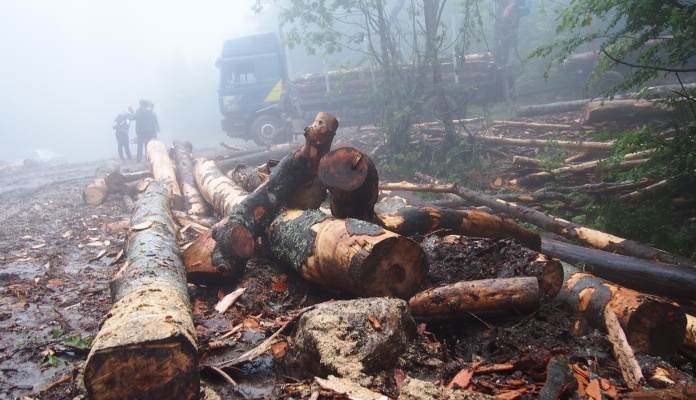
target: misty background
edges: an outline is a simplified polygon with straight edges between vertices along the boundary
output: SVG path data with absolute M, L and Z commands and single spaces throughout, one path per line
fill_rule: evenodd
M 276 21 L 268 16 L 255 15 L 250 8 L 253 0 L 207 0 L 199 2 L 174 2 L 163 0 L 134 1 L 45 0 L 1 1 L 0 6 L 0 91 L 0 136 L 4 142 L 0 149 L 0 161 L 15 160 L 21 151 L 36 148 L 47 148 L 67 156 L 70 162 L 118 157 L 116 141 L 112 127 L 113 119 L 130 105 L 137 109 L 139 98 L 153 100 L 161 127 L 160 139 L 168 146 L 175 140 L 188 140 L 197 148 L 216 145 L 222 140 L 234 143 L 221 129 L 217 97 L 218 71 L 214 64 L 225 39 L 260 32 L 278 31 Z M 129 136 L 136 136 L 132 124 Z M 131 144 L 133 156 L 137 146 Z

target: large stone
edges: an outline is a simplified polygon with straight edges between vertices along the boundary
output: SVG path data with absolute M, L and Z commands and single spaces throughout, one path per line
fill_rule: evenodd
M 290 342 L 290 348 L 284 360 L 289 374 L 301 378 L 308 378 L 316 376 L 324 377 L 331 375 L 362 381 L 370 374 L 393 366 L 404 351 L 415 334 L 416 325 L 405 300 L 390 298 L 365 298 L 355 300 L 324 303 L 300 317 L 296 334 Z

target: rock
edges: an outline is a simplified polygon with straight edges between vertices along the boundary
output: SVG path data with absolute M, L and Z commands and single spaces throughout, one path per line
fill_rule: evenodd
M 432 383 L 408 377 L 405 380 L 399 396 L 397 400 L 424 400 L 428 399 L 447 400 L 483 400 L 494 399 L 494 397 L 488 395 L 467 390 L 455 390 L 444 387 L 439 387 Z
M 324 303 L 300 317 L 295 335 L 290 342 L 289 351 L 285 358 L 285 364 L 289 374 L 303 379 L 317 376 L 324 377 L 331 375 L 354 380 L 361 383 L 369 381 L 366 375 L 393 366 L 404 351 L 415 334 L 416 325 L 405 300 L 390 298 L 365 298 L 355 300 Z

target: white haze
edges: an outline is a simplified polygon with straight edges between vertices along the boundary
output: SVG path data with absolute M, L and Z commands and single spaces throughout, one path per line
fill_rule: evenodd
M 24 149 L 48 148 L 68 156 L 70 161 L 81 161 L 118 157 L 112 123 L 116 115 L 130 105 L 136 108 L 139 99 L 146 98 L 154 102 L 162 130 L 160 137 L 168 145 L 174 140 L 189 140 L 195 147 L 213 145 L 227 139 L 220 127 L 216 94 L 217 78 L 214 63 L 225 39 L 262 31 L 276 31 L 275 22 L 262 27 L 261 18 L 249 10 L 253 0 L 206 0 L 196 1 L 146 0 L 20 0 L 0 0 L 0 139 L 0 160 L 11 160 Z

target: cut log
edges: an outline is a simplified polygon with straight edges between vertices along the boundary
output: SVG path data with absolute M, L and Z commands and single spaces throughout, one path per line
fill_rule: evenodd
M 130 195 L 132 198 L 137 199 L 146 189 L 149 184 L 153 179 L 152 177 L 147 177 L 142 180 L 138 181 L 125 182 L 124 187 L 124 194 Z
M 633 350 L 629 344 L 622 328 L 615 313 L 609 306 L 604 309 L 605 317 L 605 323 L 608 332 L 607 336 L 612 345 L 614 353 L 616 357 L 623 377 L 629 389 L 638 391 L 645 382 L 640 366 L 635 358 Z
M 509 203 L 464 187 L 458 187 L 454 185 L 417 185 L 405 182 L 397 184 L 383 184 L 379 186 L 380 190 L 404 190 L 447 193 L 455 193 L 473 203 L 487 206 L 496 211 L 508 214 L 518 219 L 541 227 L 549 231 L 577 241 L 583 244 L 604 250 L 677 265 L 694 266 L 693 262 L 687 258 L 647 246 L 640 243 L 589 228 L 525 207 Z
M 179 182 L 184 203 L 184 210 L 187 214 L 200 216 L 207 214 L 206 204 L 204 199 L 199 191 L 193 172 L 193 165 L 192 154 L 193 148 L 190 142 L 174 141 L 171 151 L 172 157 L 176 164 L 176 175 Z
M 544 171 L 531 174 L 511 181 L 511 183 L 526 186 L 537 185 L 545 183 L 553 179 L 557 176 L 563 174 L 572 174 L 583 173 L 592 170 L 601 169 L 601 164 L 611 161 L 609 160 L 603 159 L 552 169 L 551 171 Z M 618 166 L 619 168 L 624 170 L 633 168 L 645 164 L 649 159 L 632 159 L 637 153 L 625 155 L 626 161 L 620 162 Z
M 184 203 L 171 159 L 168 154 L 166 148 L 162 142 L 158 140 L 152 140 L 146 145 L 147 157 L 150 162 L 154 179 L 162 183 L 167 188 L 169 197 L 170 207 L 173 210 L 184 210 Z
M 573 264 L 582 264 L 584 270 L 598 277 L 637 291 L 682 300 L 696 300 L 696 269 L 692 267 L 675 265 L 669 265 L 643 259 L 636 258 L 571 244 L 543 237 L 541 245 L 541 252 Z
M 240 164 L 226 174 L 229 178 L 245 191 L 252 192 L 258 188 L 268 177 L 270 170 L 269 162 L 268 163 L 255 167 L 244 164 Z M 274 166 L 277 165 L 278 161 L 274 160 L 272 162 Z
M 109 193 L 124 193 L 125 178 L 120 172 L 120 167 L 117 161 L 109 160 L 97 168 L 95 172 L 95 177 L 94 181 L 88 183 L 83 190 L 83 200 L 86 204 L 95 205 L 101 204 L 107 198 Z
M 130 214 L 136 205 L 130 195 L 124 194 L 122 195 L 123 205 L 123 211 L 128 214 Z
M 635 202 L 640 200 L 649 194 L 657 192 L 666 188 L 669 184 L 670 180 L 666 179 L 651 185 L 626 194 L 617 197 L 616 200 L 619 203 Z
M 307 280 L 317 283 L 361 297 L 375 297 L 390 296 L 407 299 L 419 289 L 428 271 L 428 262 L 424 251 L 417 243 L 410 239 L 385 230 L 374 224 L 355 219 L 337 220 L 317 210 L 285 210 L 275 219 L 268 229 L 267 238 L 271 252 L 280 261 L 290 266 Z
M 200 385 L 196 337 L 180 251 L 176 236 L 176 229 L 169 213 L 168 190 L 158 182 L 152 182 L 136 205 L 127 239 L 127 260 L 110 281 L 111 294 L 114 305 L 101 324 L 99 332 L 95 338 L 85 366 L 84 381 L 90 399 L 156 399 L 171 398 L 173 392 L 181 399 L 198 399 Z
M 256 239 L 261 237 L 267 228 L 277 215 L 281 207 L 289 203 L 295 204 L 302 203 L 319 207 L 326 195 L 326 189 L 316 191 L 317 172 L 320 159 L 329 151 L 338 126 L 337 118 L 321 111 L 316 117 L 313 124 L 304 130 L 305 144 L 294 153 L 282 159 L 273 170 L 266 181 L 232 210 L 224 224 L 213 227 L 213 238 L 216 242 L 215 251 L 231 264 L 242 269 L 253 253 L 255 247 Z
M 629 343 L 634 347 L 649 355 L 663 356 L 675 352 L 684 339 L 686 324 L 686 316 L 683 310 L 675 303 L 628 289 L 580 271 L 564 262 L 566 282 L 557 298 L 567 307 L 576 312 L 579 321 L 575 331 L 581 331 L 585 323 L 590 327 L 607 332 L 605 313 L 605 308 L 609 307 L 616 315 Z
M 542 242 L 539 234 L 521 226 L 512 220 L 492 215 L 482 211 L 474 210 L 454 210 L 438 207 L 424 207 L 404 206 L 391 211 L 381 212 L 378 206 L 377 223 L 386 229 L 405 236 L 425 235 L 437 230 L 449 231 L 449 233 L 490 238 L 503 238 L 516 239 L 524 246 L 538 251 Z
M 207 202 L 211 204 L 216 214 L 220 216 L 228 215 L 234 206 L 242 202 L 249 194 L 223 174 L 215 161 L 204 159 L 206 158 L 199 158 L 195 160 L 193 172 L 197 185 L 202 195 Z
M 591 100 L 587 99 L 586 99 L 572 101 L 551 103 L 521 107 L 516 111 L 516 117 L 530 117 L 544 115 L 582 110 Z
M 527 147 L 544 147 L 594 151 L 608 151 L 612 150 L 613 143 L 609 142 L 583 142 L 579 141 L 575 142 L 569 141 L 553 141 L 537 139 L 518 139 L 501 137 L 487 136 L 476 136 L 475 140 L 480 142 L 494 144 Z M 462 136 L 466 139 L 470 138 L 467 136 Z
M 653 102 L 645 100 L 611 100 L 589 102 L 585 108 L 585 118 L 587 122 L 591 124 L 609 121 L 631 121 L 631 122 L 673 118 L 675 114 L 674 110 L 665 104 L 657 104 Z
M 418 293 L 409 299 L 409 305 L 415 318 L 437 319 L 446 318 L 465 318 L 473 314 L 477 316 L 495 315 L 525 314 L 538 309 L 540 302 L 540 293 L 537 279 L 533 277 L 518 277 L 520 278 L 489 279 L 461 282 L 431 289 Z
M 320 160 L 318 175 L 321 182 L 330 191 L 330 208 L 333 216 L 337 218 L 354 218 L 370 222 L 375 222 L 374 206 L 378 197 L 378 175 L 377 170 L 373 162 L 367 155 L 352 147 L 343 147 L 329 152 Z
M 503 126 L 508 127 L 528 129 L 535 130 L 541 129 L 542 130 L 571 130 L 573 127 L 569 125 L 565 124 L 534 123 L 532 122 L 519 121 L 501 120 L 496 120 L 491 123 L 492 127 Z

